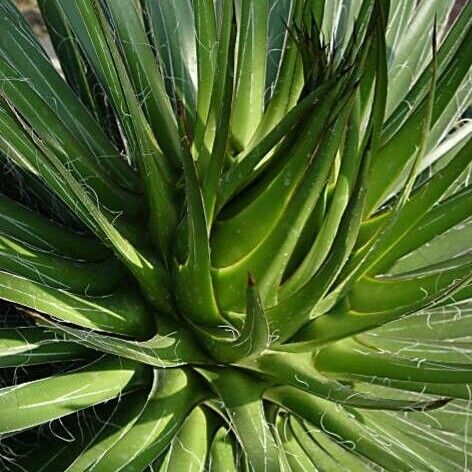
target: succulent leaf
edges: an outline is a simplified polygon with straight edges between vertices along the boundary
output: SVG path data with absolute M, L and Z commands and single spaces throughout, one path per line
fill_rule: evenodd
M 38 38 L 13 0 L 0 0 L 0 470 L 22 472 L 148 471 L 275 472 L 338 471 L 437 472 L 465 470 L 472 459 L 469 449 L 472 345 L 471 201 L 472 2 L 435 0 L 37 0 L 48 38 Z M 54 54 L 42 47 L 50 39 Z

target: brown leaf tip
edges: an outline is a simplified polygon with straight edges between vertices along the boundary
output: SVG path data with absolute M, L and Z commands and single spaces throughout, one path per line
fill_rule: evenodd
M 248 284 L 250 287 L 254 287 L 256 285 L 256 281 L 254 277 L 251 273 L 248 272 Z

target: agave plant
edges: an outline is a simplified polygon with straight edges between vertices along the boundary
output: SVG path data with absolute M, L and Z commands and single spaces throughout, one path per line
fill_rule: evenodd
M 0 334 L 0 442 L 2 471 L 271 471 L 460 471 L 470 465 L 471 335 L 471 266 L 470 245 L 472 125 L 463 117 L 472 97 L 472 2 L 468 2 L 457 18 L 451 18 L 452 1 L 329 0 L 42 0 L 38 1 L 61 67 L 56 68 L 11 0 L 0 0 L 0 296 L 4 301 Z

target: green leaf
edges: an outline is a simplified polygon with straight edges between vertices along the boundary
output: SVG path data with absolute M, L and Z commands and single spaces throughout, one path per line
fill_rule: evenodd
M 384 34 L 385 27 L 384 20 L 385 13 L 381 4 L 376 3 L 375 9 L 376 53 L 375 88 L 375 95 L 366 129 L 365 135 L 360 148 L 361 160 L 353 195 L 344 213 L 336 236 L 332 244 L 331 252 L 319 270 L 298 290 L 289 297 L 280 300 L 278 304 L 268 310 L 268 316 L 273 329 L 283 334 L 279 341 L 284 341 L 291 336 L 307 322 L 312 312 L 316 310 L 350 256 L 356 241 L 365 204 L 366 194 L 371 173 L 371 157 L 378 145 L 385 108 L 387 85 L 386 56 Z M 297 313 L 296 317 L 288 317 L 288 313 Z
M 198 80 L 196 52 L 196 37 L 194 13 L 191 2 L 176 2 L 172 0 L 161 0 L 157 2 L 150 0 L 145 0 L 144 4 L 146 9 L 150 31 L 158 54 L 162 62 L 163 73 L 167 80 L 167 88 L 175 107 L 176 102 L 180 102 L 184 107 L 187 124 L 193 129 L 195 118 L 196 85 Z M 176 30 L 180 34 L 175 34 Z
M 327 376 L 316 367 L 318 363 L 318 358 L 309 353 L 295 354 L 287 352 L 270 351 L 250 361 L 245 361 L 242 365 L 258 372 L 272 381 L 276 384 L 288 385 L 334 402 L 338 404 L 360 408 L 385 410 L 418 411 L 433 409 L 443 405 L 444 400 L 418 402 L 376 397 L 371 395 L 366 395 Z
M 248 459 L 251 469 L 255 470 L 280 471 L 277 446 L 266 421 L 262 401 L 262 394 L 266 388 L 266 384 L 258 381 L 237 369 L 197 369 L 210 382 L 214 390 L 218 393 L 231 420 L 231 426 Z
M 386 443 L 368 429 L 351 413 L 329 401 L 289 387 L 282 387 L 271 388 L 265 393 L 265 397 L 301 418 L 306 420 L 321 430 L 340 445 L 352 444 L 357 453 L 369 459 L 374 463 L 382 466 L 388 470 L 403 471 L 407 472 L 411 470 L 408 461 L 404 461 L 402 457 L 391 452 Z
M 376 417 L 367 414 L 364 418 L 367 427 L 372 428 L 373 432 L 378 432 L 391 438 L 391 449 L 400 453 L 405 450 L 414 452 L 415 457 L 411 459 L 421 471 L 422 467 L 426 470 L 445 470 L 457 468 L 461 468 L 464 460 L 464 453 L 462 450 L 461 459 L 452 461 L 449 453 L 450 447 L 436 442 L 425 445 L 423 439 L 426 435 L 422 437 L 412 437 L 405 432 L 405 427 L 402 423 L 400 418 L 390 418 L 381 414 Z
M 150 259 L 148 253 L 139 251 L 111 224 L 111 217 L 106 210 L 98 207 L 96 203 L 53 152 L 40 142 L 33 142 L 32 139 L 6 111 L 0 107 L 0 123 L 4 125 L 3 132 L 0 138 L 0 148 L 3 146 L 10 151 L 15 163 L 26 166 L 35 174 L 41 177 L 54 192 L 106 243 L 111 244 L 120 258 L 130 269 L 139 281 L 144 291 L 151 301 L 165 311 L 169 311 L 169 303 L 166 286 L 166 277 L 160 264 L 155 260 Z
M 231 129 L 233 138 L 238 148 L 242 149 L 246 147 L 262 117 L 264 105 L 264 98 L 266 74 L 267 42 L 267 18 L 269 7 L 268 0 L 241 0 L 241 9 L 238 32 L 238 58 L 235 79 L 236 85 L 231 118 Z
M 44 23 L 46 27 L 57 57 L 52 62 L 58 61 L 65 79 L 76 95 L 87 108 L 97 121 L 101 124 L 112 140 L 116 137 L 116 124 L 110 118 L 110 111 L 103 99 L 97 91 L 98 84 L 95 76 L 91 71 L 63 14 L 60 6 L 57 0 L 39 0 L 38 4 Z
M 453 60 L 458 49 L 464 40 L 466 40 L 472 24 L 472 5 L 467 3 L 442 43 L 439 48 L 437 56 L 438 68 L 438 73 L 441 74 Z M 384 140 L 385 142 L 392 138 L 401 127 L 405 120 L 418 105 L 427 93 L 429 88 L 430 78 L 430 71 L 427 67 L 423 72 L 403 101 L 388 120 L 385 125 Z M 404 2 L 398 2 L 399 5 Z
M 34 249 L 12 239 L 0 235 L 0 265 L 4 271 L 13 273 L 17 275 L 43 284 L 52 287 L 79 294 L 90 295 L 106 295 L 115 291 L 118 285 L 122 284 L 126 276 L 126 272 L 119 262 L 113 258 L 98 262 L 88 262 L 74 261 L 53 255 Z
M 74 259 L 93 261 L 104 260 L 108 255 L 108 249 L 96 239 L 73 231 L 32 211 L 4 195 L 0 193 L 0 234 L 20 241 L 46 252 Z
M 197 98 L 196 118 L 193 147 L 201 153 L 201 148 L 206 132 L 206 127 L 212 105 L 211 103 L 215 85 L 220 79 L 216 73 L 218 61 L 219 51 L 224 42 L 223 36 L 227 31 L 224 11 L 222 15 L 219 39 L 218 36 L 215 6 L 213 0 L 195 0 L 193 4 L 195 24 L 196 44 L 198 77 Z M 224 72 L 229 74 L 229 67 L 233 68 L 228 64 L 228 69 Z M 223 9 L 228 7 L 225 3 Z M 233 7 L 231 3 L 231 11 Z
M 27 99 L 22 104 L 22 109 L 29 119 L 34 120 L 36 132 L 41 131 L 45 139 L 58 141 L 66 151 L 74 150 L 75 157 L 82 154 L 82 165 L 88 165 L 92 171 L 103 179 L 109 180 L 113 176 L 115 186 L 109 184 L 109 191 L 117 192 L 116 183 L 132 192 L 139 191 L 140 183 L 136 175 L 116 149 L 101 127 L 75 95 L 52 64 L 24 19 L 24 18 L 4 1 L 0 7 L 1 15 L 0 23 L 2 32 L 0 35 L 2 64 L 5 60 L 10 66 L 10 78 L 17 76 L 28 79 L 19 89 L 25 90 Z M 139 210 L 140 200 L 131 194 L 123 193 L 128 196 L 121 201 L 121 205 L 135 213 Z M 48 11 L 56 10 L 58 0 L 42 0 L 48 2 Z M 47 115 L 47 124 L 41 121 Z M 107 201 L 108 197 L 104 194 L 100 196 Z
M 212 418 L 208 412 L 200 407 L 196 407 L 188 416 L 173 439 L 167 456 L 163 464 L 160 469 L 163 472 L 173 469 L 183 471 L 204 470 L 207 458 L 208 451 L 215 428 L 214 418 Z
M 203 389 L 200 381 L 194 373 L 181 369 L 170 369 L 165 371 L 153 370 L 153 383 L 146 402 L 124 429 L 119 431 L 109 438 L 107 432 L 97 438 L 86 453 L 83 459 L 72 467 L 69 472 L 77 472 L 91 468 L 99 470 L 143 470 L 157 458 L 169 447 L 177 431 L 194 407 L 208 396 L 207 392 Z
M 332 310 L 319 316 L 303 327 L 295 337 L 294 343 L 307 343 L 304 347 L 321 345 L 328 340 L 332 341 L 348 337 L 355 334 L 360 333 L 422 310 L 428 310 L 444 302 L 451 303 L 454 294 L 463 290 L 467 298 L 472 277 L 467 275 L 446 285 L 442 289 L 424 296 L 416 302 L 383 312 L 363 313 L 351 311 L 346 303 L 340 303 Z
M 427 382 L 401 381 L 403 380 L 389 379 L 386 383 L 385 378 L 383 378 L 373 376 L 367 379 L 372 384 L 382 386 L 388 385 L 388 387 L 409 392 L 417 392 L 424 395 L 436 395 L 446 397 L 466 400 L 470 400 L 470 389 L 472 388 L 472 384 L 449 383 Z M 366 377 L 359 379 L 354 379 L 353 375 L 351 381 L 356 381 L 360 380 L 365 381 Z
M 341 103 L 343 114 L 330 126 L 328 119 L 333 102 L 338 92 L 337 87 L 331 91 L 321 107 L 312 114 L 303 132 L 303 139 L 297 141 L 290 153 L 291 159 L 275 164 L 273 170 L 267 168 L 266 177 L 262 176 L 256 196 L 234 216 L 216 225 L 212 240 L 212 258 L 214 269 L 214 279 L 219 302 L 226 310 L 242 311 L 241 303 L 246 275 L 250 270 L 259 281 L 262 300 L 266 303 L 266 297 L 274 297 L 273 286 L 277 277 L 281 277 L 293 246 L 322 188 L 344 130 L 348 97 L 342 96 Z M 293 235 L 287 242 L 290 246 L 285 250 L 282 249 L 292 225 L 297 225 Z M 316 153 L 318 138 L 324 144 L 330 143 L 327 148 L 320 146 L 320 152 Z M 272 261 L 275 265 L 272 271 L 265 270 Z M 237 234 L 237 244 L 231 243 Z M 273 261 L 274 254 L 280 255 Z
M 184 153 L 183 162 L 186 194 L 187 253 L 184 263 L 175 262 L 173 275 L 177 297 L 177 302 L 184 315 L 193 323 L 209 327 L 215 327 L 226 322 L 221 314 L 216 300 L 210 268 L 210 251 L 207 218 L 205 211 L 202 189 L 199 184 L 196 166 L 189 148 L 184 147 Z
M 454 3 L 440 0 L 432 0 L 416 7 L 414 14 L 410 14 L 410 20 L 402 36 L 398 38 L 396 46 L 392 51 L 390 58 L 389 70 L 390 82 L 387 107 L 387 117 L 393 111 L 407 94 L 415 80 L 421 73 L 430 59 L 430 48 L 432 31 L 431 27 L 435 21 L 439 25 L 445 24 Z M 396 2 L 403 5 L 409 2 Z M 399 8 L 409 9 L 408 5 Z
M 288 139 L 290 133 L 299 126 L 302 118 L 313 110 L 314 106 L 318 105 L 322 100 L 323 95 L 327 93 L 332 84 L 328 84 L 320 87 L 309 94 L 298 103 L 288 112 L 283 117 L 278 124 L 273 127 L 269 132 L 259 139 L 254 138 L 245 150 L 237 155 L 235 161 L 224 174 L 220 185 L 219 194 L 220 207 L 226 203 L 238 192 L 248 186 L 261 173 L 261 169 L 265 168 L 267 164 L 266 156 L 270 155 L 274 155 L 273 150 L 279 143 L 283 143 L 283 138 Z
M 269 346 L 270 338 L 270 333 L 268 324 L 255 281 L 250 274 L 248 277 L 246 313 L 243 326 L 237 338 L 230 339 L 212 336 L 202 332 L 201 338 L 207 350 L 211 353 L 213 358 L 225 363 L 234 363 L 241 360 L 256 357 L 265 350 Z
M 359 278 L 370 271 L 374 265 L 380 250 L 378 249 L 391 235 L 395 226 L 400 218 L 403 210 L 407 204 L 415 182 L 421 162 L 426 152 L 428 138 L 430 133 L 436 88 L 436 71 L 437 67 L 436 54 L 436 32 L 433 33 L 433 56 L 431 76 L 430 92 L 425 102 L 423 119 L 421 128 L 420 141 L 418 147 L 415 151 L 413 160 L 409 167 L 407 179 L 405 184 L 395 203 L 394 209 L 390 214 L 388 219 L 383 223 L 373 239 L 364 249 L 360 254 L 356 254 L 351 260 L 339 277 L 341 281 L 322 302 L 320 307 L 317 307 L 323 314 L 333 307 L 335 303 L 341 299 Z M 374 165 L 369 172 L 374 172 Z M 368 198 L 368 192 L 366 198 L 366 203 Z M 377 132 L 374 136 L 378 136 Z
M 127 141 L 127 147 L 131 160 L 137 163 L 141 177 L 144 183 L 150 212 L 149 228 L 155 244 L 166 254 L 172 233 L 177 223 L 177 212 L 175 199 L 174 176 L 167 156 L 161 152 L 133 88 L 128 72 L 105 18 L 105 14 L 98 5 L 91 0 L 69 3 L 62 6 L 64 13 L 94 69 L 97 76 L 113 104 Z M 151 74 L 147 71 L 152 53 L 143 45 L 140 57 L 144 54 L 146 73 Z M 153 88 L 155 95 L 160 97 L 157 83 Z M 139 29 L 139 22 L 133 25 Z M 141 77 L 144 73 L 135 71 Z M 160 107 L 159 114 L 164 113 Z M 171 125 L 166 125 L 166 130 Z
M 148 400 L 151 384 L 145 388 L 120 396 L 110 410 L 105 412 L 105 416 L 102 420 L 102 414 L 97 419 L 98 423 L 88 436 L 79 442 L 77 437 L 72 444 L 66 442 L 66 448 L 70 448 L 77 443 L 80 447 L 73 452 L 71 457 L 63 467 L 64 472 L 75 472 L 82 471 L 95 462 L 102 454 L 106 454 L 108 447 L 118 440 L 120 436 L 126 433 L 140 415 Z
M 286 459 L 291 472 L 302 472 L 313 469 L 315 466 L 317 471 L 321 463 L 315 465 L 310 459 L 298 442 L 290 428 L 288 415 L 283 415 L 278 414 L 276 421 L 276 428 L 281 445 L 285 453 Z
M 55 376 L 0 389 L 0 434 L 18 431 L 62 417 L 96 404 L 101 403 L 116 397 L 125 391 L 138 386 L 140 381 L 139 366 L 133 362 L 116 358 L 103 358 L 77 370 L 68 372 Z
M 385 141 L 378 153 L 374 157 L 372 173 L 375 177 L 370 184 L 366 211 L 366 215 L 370 215 L 388 195 L 393 185 L 395 185 L 413 158 L 418 155 L 418 148 L 417 143 L 423 142 L 424 128 L 424 118 L 431 103 L 431 93 L 426 97 L 414 108 L 414 111 L 395 134 L 389 140 Z M 456 112 L 463 108 L 467 102 L 456 102 L 455 98 L 461 83 L 466 80 L 469 73 L 470 65 L 467 49 L 470 38 L 465 37 L 447 68 L 441 75 L 437 83 L 430 127 L 434 130 L 434 126 L 439 123 L 442 113 L 447 119 L 445 125 L 441 126 L 441 137 L 447 128 L 456 118 Z M 388 158 L 393 155 L 397 156 L 395 160 Z M 468 36 L 472 35 L 472 29 L 469 29 Z M 437 60 L 433 60 L 432 67 L 436 68 L 434 64 Z M 453 113 L 448 112 L 452 109 Z
M 135 219 L 141 213 L 140 204 L 140 198 L 122 189 L 103 171 L 103 167 L 93 159 L 90 153 L 69 129 L 64 129 L 64 124 L 57 113 L 46 105 L 45 100 L 31 88 L 28 80 L 24 80 L 22 73 L 11 66 L 0 55 L 0 78 L 3 84 L 3 95 L 8 101 L 34 128 L 37 135 L 49 146 L 53 149 L 58 159 L 68 168 L 71 175 L 78 180 L 86 179 L 90 189 L 96 193 L 106 206 L 116 213 L 124 212 Z M 7 114 L 3 97 L 0 103 L 2 115 Z
M 226 157 L 229 138 L 230 115 L 233 96 L 233 79 L 232 72 L 234 68 L 234 57 L 235 53 L 236 25 L 234 15 L 234 7 L 232 2 L 226 2 L 223 11 L 222 24 L 218 50 L 216 75 L 211 97 L 211 108 L 207 126 L 217 125 L 211 134 L 215 134 L 211 149 L 206 150 L 206 141 L 199 153 L 197 162 L 200 173 L 203 177 L 203 195 L 209 231 L 213 222 L 219 187 Z
M 472 319 L 472 305 L 471 301 L 464 301 L 419 312 L 382 326 L 364 335 L 369 339 L 373 338 L 371 342 L 375 344 L 374 338 L 379 342 L 384 339 L 388 340 L 393 338 L 397 339 L 431 343 L 436 342 L 449 342 L 452 348 L 455 340 L 462 342 L 467 339 Z
M 270 13 L 274 19 L 270 17 L 268 23 L 269 32 L 268 43 L 268 75 L 266 82 L 270 82 L 271 69 L 277 65 L 277 71 L 272 88 L 272 93 L 258 127 L 252 139 L 258 141 L 264 138 L 285 120 L 287 115 L 291 113 L 293 107 L 297 106 L 296 102 L 302 90 L 303 78 L 300 58 L 297 45 L 286 24 L 290 28 L 301 23 L 305 5 L 303 0 L 292 0 L 286 8 L 288 17 L 285 22 L 282 13 L 276 10 L 278 6 L 281 10 L 284 6 L 282 2 L 278 2 L 270 7 Z M 285 29 L 277 37 L 272 38 L 270 32 L 272 28 L 281 28 Z M 272 56 L 280 53 L 281 56 L 277 64 Z M 271 45 L 271 40 L 278 44 Z M 285 45 L 279 43 L 285 40 Z
M 92 352 L 83 347 L 56 336 L 52 333 L 42 328 L 33 328 L 26 327 L 22 328 L 8 328 L 0 329 L 0 364 L 1 368 L 10 367 L 22 366 L 88 359 Z
M 177 125 L 168 95 L 166 93 L 164 81 L 161 75 L 152 50 L 152 46 L 148 41 L 142 16 L 142 11 L 139 0 L 128 1 L 124 3 L 123 0 L 112 0 L 106 3 L 111 13 L 111 22 L 116 31 L 126 61 L 127 71 L 133 83 L 136 94 L 144 97 L 142 106 L 153 130 L 159 145 L 165 155 L 175 166 L 179 166 L 181 158 L 180 142 Z
M 398 247 L 407 244 L 413 249 L 417 247 L 416 237 L 412 238 L 410 234 L 415 227 L 421 225 L 422 219 L 428 219 L 428 212 L 441 198 L 460 176 L 470 163 L 472 158 L 472 140 L 469 140 L 457 155 L 441 170 L 415 192 L 400 211 L 395 222 L 391 226 L 389 234 L 382 241 L 377 243 L 376 248 L 377 255 L 375 263 L 370 266 L 369 273 L 374 274 L 387 267 L 398 258 L 402 256 L 405 252 L 397 251 Z M 430 211 L 436 215 L 451 209 L 447 206 L 441 206 Z M 411 239 L 410 244 L 406 243 L 405 239 Z
M 411 2 L 399 1 L 401 2 L 392 2 L 390 10 L 386 33 L 386 39 L 387 47 L 390 52 L 389 57 L 389 63 L 391 63 L 394 58 L 395 53 L 407 30 L 411 17 L 416 5 Z
M 362 378 L 366 381 L 375 376 L 386 378 L 393 380 L 444 384 L 465 384 L 472 383 L 472 370 L 469 364 L 435 362 L 424 359 L 419 363 L 415 360 L 404 358 L 400 356 L 393 357 L 389 355 L 383 355 L 381 351 L 370 348 L 352 339 L 346 339 L 319 349 L 316 354 L 315 365 L 319 370 L 330 374 L 336 372 L 337 376 L 344 377 L 352 373 L 357 378 Z
M 281 300 L 275 305 L 267 310 L 269 322 L 272 330 L 278 334 L 280 343 L 285 341 L 295 334 L 309 319 L 311 312 L 327 291 L 346 262 L 354 246 L 362 216 L 366 191 L 366 184 L 368 177 L 370 158 L 370 145 L 365 150 L 353 194 L 354 198 L 350 199 L 349 205 L 344 214 L 329 257 L 316 274 L 299 290 L 291 296 Z M 296 312 L 296 317 L 288 315 Z
M 122 289 L 115 294 L 103 297 L 88 297 L 76 295 L 52 288 L 42 284 L 0 271 L 0 298 L 11 302 L 20 304 L 33 310 L 50 315 L 61 320 L 91 329 L 133 336 L 139 338 L 147 337 L 153 330 L 153 321 L 143 299 L 137 294 L 135 289 L 128 290 Z
M 387 275 L 375 278 L 365 277 L 359 280 L 353 287 L 348 296 L 350 308 L 359 313 L 377 313 L 417 304 L 422 299 L 426 299 L 452 285 L 469 274 L 472 255 L 464 255 L 439 263 L 429 265 L 417 270 L 394 276 Z M 455 296 L 460 298 L 460 292 Z
M 360 121 L 358 100 L 356 100 L 349 120 L 339 173 L 337 177 L 335 189 L 321 227 L 307 254 L 290 278 L 284 282 L 278 294 L 279 299 L 285 298 L 299 289 L 314 275 L 321 266 L 327 256 L 336 236 L 343 215 L 347 207 L 355 185 L 362 160 L 362 152 L 359 152 L 359 129 Z
M 189 363 L 196 364 L 206 363 L 207 358 L 201 351 L 188 331 L 177 326 L 169 320 L 159 319 L 157 323 L 159 333 L 145 341 L 128 340 L 101 334 L 93 330 L 86 331 L 70 327 L 64 324 L 56 323 L 40 316 L 38 323 L 49 327 L 61 334 L 66 338 L 88 348 L 140 362 L 146 364 L 161 368 L 175 367 Z
M 338 464 L 337 467 L 342 466 L 348 470 L 353 472 L 360 471 L 369 471 L 373 470 L 365 459 L 361 458 L 355 449 L 353 450 L 338 442 L 318 428 L 314 428 L 305 422 L 303 426 L 292 416 L 291 421 L 292 428 L 298 439 L 301 443 L 302 426 L 313 442 L 314 446 L 306 440 L 303 444 L 308 454 L 311 453 L 315 462 L 319 456 L 327 454 Z
M 229 430 L 222 427 L 216 433 L 212 442 L 208 466 L 210 472 L 237 472 L 233 443 Z
M 303 427 L 300 421 L 296 419 L 292 414 L 287 420 L 287 430 L 290 431 L 290 434 L 313 465 L 317 467 L 321 470 L 334 471 L 338 467 L 342 466 L 322 448 L 317 444 Z

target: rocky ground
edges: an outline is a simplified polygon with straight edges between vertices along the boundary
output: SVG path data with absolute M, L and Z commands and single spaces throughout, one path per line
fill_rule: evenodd
M 34 30 L 39 36 L 47 34 L 40 14 L 38 10 L 36 0 L 16 0 L 16 4 L 33 27 Z

